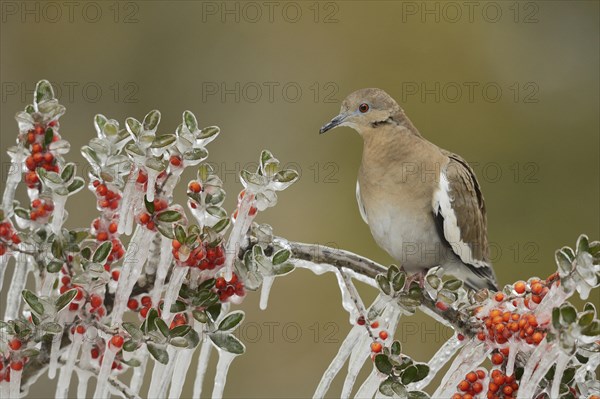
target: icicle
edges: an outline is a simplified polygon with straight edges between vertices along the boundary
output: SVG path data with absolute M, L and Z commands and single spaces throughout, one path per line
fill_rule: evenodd
M 161 376 L 164 370 L 165 365 L 159 362 L 155 359 L 154 361 L 154 365 L 151 378 L 151 383 L 148 392 L 148 398 L 155 398 L 154 394 L 158 389 L 158 384 Z M 156 398 L 158 399 L 157 395 Z
M 177 354 L 177 357 L 174 365 L 173 374 L 174 378 L 171 380 L 171 384 L 168 399 L 178 399 L 181 395 L 182 390 L 186 379 L 187 372 L 189 368 L 195 349 L 180 349 Z
M 94 394 L 94 399 L 104 399 L 108 390 L 108 379 L 112 370 L 112 366 L 115 356 L 117 352 L 110 347 L 110 338 L 107 338 L 101 366 L 97 377 L 97 381 L 96 388 Z
M 367 334 L 366 329 L 361 326 L 354 326 L 350 331 L 345 339 L 342 343 L 336 355 L 323 375 L 315 392 L 312 398 L 323 398 L 327 392 L 333 380 L 337 375 L 352 352 L 357 340 L 364 334 Z
M 22 175 L 21 171 L 23 167 L 22 167 L 25 156 L 23 145 L 19 144 L 17 152 L 12 155 L 13 157 L 7 177 L 5 189 L 2 200 L 2 208 L 6 214 L 11 210 L 12 210 L 15 193 L 18 186 L 21 181 Z
M 554 375 L 554 378 L 549 398 L 558 398 L 559 396 L 560 384 L 565 370 L 571 358 L 563 352 L 561 351 L 558 355 L 556 362 L 556 367 Z
M 78 356 L 79 352 L 83 339 L 83 334 L 75 333 L 73 337 L 73 341 L 68 351 L 65 365 L 61 368 L 56 391 L 55 397 L 59 399 L 68 397 L 68 392 L 71 378 L 76 360 Z
M 167 391 L 169 384 L 173 379 L 173 374 L 175 363 L 179 349 L 173 346 L 169 345 L 167 348 L 169 359 L 167 364 L 162 368 L 162 372 L 159 379 L 158 388 L 155 392 L 154 390 L 149 391 L 149 395 L 152 394 L 153 396 L 156 391 L 156 398 L 166 398 Z M 178 380 L 182 379 L 179 375 L 175 378 Z
M 149 353 L 143 345 L 138 351 L 139 354 L 138 359 L 140 361 L 140 365 L 134 368 L 133 373 L 130 384 L 130 388 L 133 393 L 138 394 L 142 386 L 144 379 L 148 361 L 148 357 Z
M 360 387 L 355 397 L 356 398 L 364 399 L 367 398 L 372 398 L 378 390 L 378 388 L 382 380 L 379 373 L 373 364 L 373 369 L 367 378 Z
M 19 310 L 22 299 L 21 293 L 25 286 L 30 260 L 29 256 L 22 255 L 16 258 L 15 270 L 14 270 L 7 297 L 7 301 L 4 319 L 6 321 L 16 319 L 19 314 Z
M 445 342 L 431 359 L 428 365 L 430 370 L 427 376 L 422 380 L 415 383 L 410 386 L 410 390 L 420 390 L 428 385 L 435 377 L 437 373 L 462 346 L 464 341 L 460 341 L 455 333 L 455 335 Z
M 529 380 L 520 379 L 523 382 L 518 391 L 517 399 L 534 398 L 540 384 L 539 383 L 549 370 L 555 363 L 554 360 L 546 361 L 539 362 L 537 367 Z M 550 347 L 550 350 L 545 352 L 543 357 L 548 359 L 554 359 L 558 354 L 559 349 L 554 348 Z
M 518 393 L 518 398 L 524 398 L 522 392 L 524 392 L 524 388 L 526 388 L 527 382 L 531 380 L 534 371 L 541 359 L 546 353 L 550 346 L 546 344 L 545 338 L 536 348 L 530 356 L 524 368 L 523 374 L 521 378 L 522 383 Z M 529 395 L 530 398 L 534 395 Z
M 52 289 L 57 277 L 57 273 L 50 273 L 46 271 L 43 280 L 42 286 L 40 292 L 40 296 L 45 297 L 49 297 L 52 291 Z
M 7 396 L 12 399 L 17 399 L 21 397 L 20 392 L 21 382 L 22 370 L 18 370 L 11 369 L 10 374 L 10 383 L 9 388 L 10 396 Z
M 152 238 L 153 232 L 143 227 L 138 226 L 131 240 L 124 258 L 125 260 L 122 267 L 115 295 L 115 305 L 112 314 L 112 323 L 120 323 L 128 300 L 132 290 L 143 269 L 144 263 L 146 262 L 149 252 L 147 247 Z
M 199 398 L 201 397 L 204 378 L 207 370 L 209 361 L 213 346 L 209 341 L 208 343 L 208 338 L 205 337 L 201 343 L 201 348 L 196 371 L 196 375 L 194 383 L 193 398 Z
M 58 235 L 60 234 L 65 214 L 65 206 L 68 196 L 55 194 L 51 197 L 54 203 L 54 210 L 52 218 L 51 228 L 54 233 Z
M 83 341 L 82 348 L 82 354 L 79 363 L 80 368 L 75 369 L 77 373 L 78 378 L 77 397 L 79 399 L 83 399 L 87 398 L 87 390 L 88 382 L 90 375 L 89 373 L 83 372 L 82 373 L 81 368 L 85 369 L 89 368 L 90 363 L 91 355 L 92 342 L 87 339 Z
M 514 337 L 509 339 L 509 343 L 508 347 L 510 348 L 506 366 L 506 375 L 508 376 L 513 374 L 514 370 L 515 362 L 517 353 L 519 352 L 519 345 L 515 343 Z
M 254 196 L 247 192 L 241 200 L 237 210 L 238 214 L 228 240 L 225 253 L 226 254 L 226 258 L 224 270 L 224 278 L 229 281 L 232 277 L 234 262 L 237 257 L 240 244 L 247 230 L 244 230 L 248 220 L 252 221 L 253 217 L 248 215 L 251 207 L 253 197 Z
M 354 300 L 356 298 L 360 298 L 356 295 L 353 299 L 353 293 L 350 292 L 350 288 L 354 288 L 351 281 L 349 276 L 344 275 L 344 273 L 338 269 L 336 269 L 336 276 L 341 293 L 342 301 L 343 308 L 349 313 L 349 320 L 350 324 L 354 324 L 359 316 L 359 310 L 357 304 Z M 357 291 L 354 289 L 355 293 Z
M 53 335 L 51 347 L 50 352 L 50 359 L 49 363 L 48 376 L 50 379 L 54 379 L 56 375 L 56 371 L 58 367 L 58 362 L 60 355 L 60 348 L 62 336 L 62 329 L 61 332 L 58 334 Z M 62 327 L 63 322 L 61 317 L 59 314 L 59 319 L 58 321 Z
M 117 230 L 119 234 L 124 234 L 129 220 L 134 218 L 134 212 L 132 212 L 132 207 L 135 189 L 135 180 L 136 170 L 134 170 L 129 174 L 124 190 L 119 209 L 119 214 L 120 216 Z
M 237 355 L 218 349 L 217 351 L 219 355 L 216 371 L 212 396 L 210 396 L 214 399 L 220 399 L 222 398 L 226 382 L 226 380 L 229 368 L 232 362 Z
M 10 383 L 3 380 L 4 381 L 0 381 L 0 398 L 10 398 Z
M 171 244 L 171 240 L 166 237 L 161 235 L 160 254 L 160 258 L 158 266 L 156 272 L 156 276 L 155 280 L 154 285 L 150 294 L 153 304 L 158 303 L 161 295 L 165 279 L 169 269 L 172 262 L 172 253 L 170 249 Z
M 0 256 L 0 292 L 2 292 L 3 283 L 5 272 L 8 266 L 8 262 L 11 256 L 7 252 L 7 254 Z
M 341 398 L 349 398 L 358 374 L 362 368 L 366 359 L 368 358 L 371 352 L 370 345 L 371 338 L 368 334 L 364 334 L 355 344 L 349 359 L 348 370 L 343 386 L 342 391 Z
M 444 377 L 439 387 L 431 397 L 436 398 L 444 398 L 452 396 L 456 389 L 456 385 L 464 376 L 467 372 L 479 366 L 486 358 L 492 349 L 487 347 L 481 342 L 474 341 L 467 344 L 455 359 L 450 368 Z
M 187 274 L 189 268 L 186 266 L 181 267 L 174 267 L 171 278 L 169 284 L 165 293 L 163 310 L 162 315 L 162 319 L 166 321 L 168 325 L 171 320 L 171 314 L 170 310 L 171 306 L 175 302 L 179 295 L 179 292 Z
M 261 289 L 260 302 L 260 309 L 263 310 L 267 309 L 269 295 L 275 278 L 274 276 L 264 276 Z
M 155 192 L 156 190 L 155 186 L 157 178 L 160 173 L 160 172 L 155 170 L 151 168 L 147 168 L 147 181 L 146 196 L 148 201 L 150 202 L 154 201 Z

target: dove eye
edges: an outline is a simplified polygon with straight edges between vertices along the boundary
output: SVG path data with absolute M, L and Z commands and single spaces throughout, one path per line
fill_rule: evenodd
M 359 111 L 362 113 L 366 113 L 369 109 L 369 105 L 365 103 L 363 103 L 359 105 Z

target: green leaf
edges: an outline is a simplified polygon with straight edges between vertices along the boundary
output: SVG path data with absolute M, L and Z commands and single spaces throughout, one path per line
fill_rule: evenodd
M 387 375 L 391 374 L 393 370 L 393 366 L 388 356 L 384 354 L 377 354 L 375 357 L 375 365 L 378 370 L 382 373 Z
M 401 379 L 402 383 L 405 385 L 409 384 L 415 381 L 419 373 L 417 367 L 413 365 L 406 368 L 402 374 Z
M 581 333 L 584 335 L 593 337 L 598 336 L 600 336 L 600 323 L 598 320 L 594 320 L 594 321 L 581 329 Z
M 427 364 L 421 363 L 416 363 L 415 366 L 417 370 L 417 375 L 413 381 L 414 382 L 420 381 L 424 379 L 429 373 L 430 368 Z
M 161 113 L 157 110 L 151 110 L 145 117 L 143 121 L 143 129 L 146 131 L 155 131 L 157 127 L 160 122 L 161 117 Z
M 85 183 L 83 179 L 79 177 L 75 177 L 71 184 L 67 187 L 67 191 L 71 194 L 75 193 L 81 190 L 85 185 Z
M 163 159 L 159 157 L 150 157 L 146 159 L 145 165 L 146 167 L 154 170 L 155 171 L 160 172 L 164 171 L 167 167 L 168 165 L 168 161 Z
M 177 337 L 173 337 L 169 340 L 169 344 L 170 344 L 176 347 L 185 348 L 188 346 L 188 342 L 184 337 L 178 336 Z
M 170 331 L 170 337 L 182 337 L 189 333 L 191 329 L 191 325 L 181 325 L 174 328 Z
M 172 210 L 166 210 L 160 213 L 159 213 L 157 217 L 158 221 L 165 222 L 174 222 L 179 220 L 183 217 L 182 216 L 178 211 Z
M 407 398 L 410 399 L 430 399 L 429 395 L 426 393 L 422 391 L 409 391 L 408 394 Z
M 143 334 L 140 328 L 133 323 L 129 322 L 123 322 L 122 327 L 128 332 L 132 339 L 138 341 L 143 339 Z
M 243 354 L 245 351 L 245 345 L 234 336 L 229 334 L 218 333 L 214 333 L 209 335 L 211 341 L 218 347 L 230 353 L 237 354 Z
M 178 313 L 183 311 L 186 309 L 186 305 L 182 302 L 178 300 L 171 305 L 170 312 L 173 313 Z
M 272 273 L 277 276 L 281 276 L 286 274 L 292 272 L 295 268 L 293 264 L 289 262 L 281 264 L 275 265 L 273 265 Z
M 394 291 L 398 292 L 402 290 L 405 284 L 406 278 L 406 274 L 403 272 L 397 272 L 399 273 L 395 274 L 392 280 L 392 284 Z
M 75 172 L 75 166 L 73 163 L 69 163 L 64 166 L 64 167 L 60 175 L 61 178 L 63 182 L 67 182 L 70 181 L 73 176 Z
M 55 238 L 51 246 L 51 252 L 55 259 L 62 259 L 64 253 L 62 244 L 59 238 Z
M 68 291 L 67 291 L 58 298 L 55 303 L 56 311 L 58 312 L 68 305 L 69 305 L 72 300 L 74 299 L 77 294 L 78 290 L 76 289 L 72 289 Z
M 234 329 L 244 318 L 244 311 L 235 311 L 230 313 L 220 322 L 219 327 L 219 331 L 228 331 Z
M 389 377 L 381 383 L 379 387 L 379 390 L 383 395 L 391 397 L 398 397 L 403 399 L 407 397 L 406 388 L 399 382 L 391 377 Z
M 57 261 L 52 261 L 50 262 L 49 262 L 46 268 L 46 269 L 48 272 L 49 273 L 56 273 L 60 271 L 63 265 L 63 262 Z
M 565 305 L 561 306 L 560 311 L 562 321 L 564 321 L 565 325 L 568 325 L 576 321 L 577 317 L 577 313 L 575 308 L 567 304 L 563 304 Z
M 216 304 L 211 306 L 206 309 L 207 314 L 210 316 L 212 321 L 216 321 L 221 311 L 221 304 L 219 303 Z
M 63 329 L 63 328 L 59 323 L 55 322 L 47 322 L 40 325 L 39 328 L 46 333 L 54 335 L 62 333 Z
M 178 224 L 174 227 L 174 231 L 175 237 L 180 244 L 182 244 L 186 243 L 186 235 L 185 230 L 182 225 Z
M 126 128 L 127 130 L 133 138 L 137 138 L 140 134 L 142 129 L 142 126 L 140 122 L 134 118 L 130 117 L 128 117 L 125 122 Z
M 169 357 L 168 353 L 164 348 L 153 343 L 149 342 L 147 345 L 147 348 L 150 353 L 158 362 L 166 365 L 169 361 Z
M 47 128 L 45 132 L 44 139 L 44 147 L 47 147 L 52 141 L 54 137 L 54 132 L 52 128 Z
M 123 350 L 127 352 L 131 352 L 136 351 L 139 345 L 135 340 L 128 340 L 124 342 L 123 346 Z
M 53 89 L 49 81 L 45 80 L 41 80 L 36 84 L 35 95 L 35 103 L 38 104 L 44 101 L 55 99 Z
M 205 139 L 218 135 L 220 131 L 220 128 L 216 126 L 208 126 L 210 127 L 206 127 L 201 130 L 199 135 L 198 136 L 199 139 Z
M 196 118 L 194 114 L 190 111 L 186 110 L 183 114 L 183 120 L 186 126 L 191 133 L 197 132 L 198 128 L 198 123 Z
M 391 291 L 391 289 L 389 281 L 383 274 L 380 274 L 376 276 L 376 280 L 382 292 L 387 295 L 390 295 Z
M 164 236 L 172 240 L 173 239 L 175 238 L 173 232 L 172 225 L 164 222 L 159 222 L 156 226 L 157 230 Z
M 290 169 L 289 169 L 278 172 L 273 178 L 274 181 L 281 183 L 288 183 L 290 184 L 294 182 L 298 179 L 299 175 L 297 171 Z
M 154 323 L 155 325 L 164 337 L 168 337 L 170 335 L 170 331 L 165 321 L 158 317 L 154 319 Z
M 560 272 L 564 275 L 569 273 L 572 271 L 573 267 L 571 260 L 568 257 L 566 253 L 561 250 L 557 250 L 555 253 L 555 260 Z
M 96 250 L 93 255 L 92 260 L 93 262 L 98 263 L 103 263 L 107 258 L 110 254 L 112 250 L 112 242 L 110 241 L 106 241 L 101 244 Z
M 198 322 L 205 323 L 209 321 L 209 319 L 205 312 L 196 310 L 193 310 L 192 313 L 192 317 L 193 315 L 194 319 L 198 321 Z
M 164 134 L 166 135 L 156 136 L 151 144 L 151 148 L 163 148 L 168 146 L 172 144 L 176 141 L 176 136 L 172 134 Z
M 558 330 L 559 329 L 561 328 L 560 315 L 560 308 L 556 307 L 557 308 L 553 308 L 552 313 L 552 324 L 554 328 Z
M 147 196 L 144 196 L 144 199 L 145 207 L 148 212 L 148 213 L 153 214 L 155 209 L 154 204 L 152 201 L 148 201 L 147 198 Z
M 291 255 L 291 251 L 287 249 L 281 249 L 274 254 L 272 260 L 273 265 L 278 265 L 285 262 L 289 259 Z
M 580 314 L 578 324 L 583 327 L 591 323 L 594 319 L 595 314 L 591 311 L 587 311 Z
M 587 236 L 583 234 L 581 235 L 580 235 L 577 241 L 577 253 L 581 253 L 588 252 L 589 250 L 589 241 Z
M 23 290 L 22 292 L 22 296 L 31 309 L 36 313 L 40 315 L 44 315 L 44 308 L 38 297 L 32 292 L 28 290 Z
M 453 279 L 446 281 L 443 285 L 444 288 L 449 290 L 452 291 L 457 291 L 463 284 L 463 282 L 457 279 Z
M 391 346 L 391 354 L 394 356 L 398 356 L 401 354 L 402 348 L 401 343 L 398 341 L 394 341 Z

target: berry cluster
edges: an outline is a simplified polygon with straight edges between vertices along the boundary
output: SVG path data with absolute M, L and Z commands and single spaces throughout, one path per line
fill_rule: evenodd
M 55 156 L 46 148 L 46 135 L 47 129 L 43 126 L 38 124 L 25 135 L 25 144 L 29 146 L 30 154 L 25 160 L 25 165 L 28 170 L 25 175 L 25 183 L 30 188 L 39 188 L 39 178 L 35 170 L 39 167 L 43 168 L 48 171 L 59 172 L 59 168 Z M 53 133 L 52 142 L 58 141 L 60 137 L 53 129 Z M 48 124 L 48 128 L 55 128 L 58 124 L 58 121 L 53 121 Z
M 134 298 L 130 298 L 127 304 L 128 308 L 133 311 L 139 311 L 140 317 L 145 320 L 149 311 L 152 307 L 152 301 L 151 296 L 145 295 L 141 297 L 140 301 Z M 161 312 L 160 308 L 156 308 L 160 317 Z M 141 308 L 139 307 L 141 302 Z
M 21 242 L 20 238 L 17 233 L 13 229 L 13 227 L 9 221 L 0 223 L 0 256 L 4 255 L 7 251 L 7 246 L 12 244 L 13 245 L 17 245 Z
M 159 212 L 166 209 L 168 206 L 166 199 L 158 199 L 158 198 L 153 201 L 154 211 L 152 214 L 145 211 L 141 212 L 137 217 L 138 222 L 143 225 L 149 230 L 156 231 L 156 223 L 154 219 L 155 215 Z
M 507 376 L 496 368 L 491 374 L 487 386 L 487 392 L 485 397 L 488 399 L 515 399 L 519 386 L 514 376 L 515 375 Z M 486 371 L 481 370 L 472 371 L 466 374 L 464 379 L 457 384 L 457 392 L 452 397 L 452 399 L 471 399 L 482 398 L 481 394 L 484 389 L 486 381 Z
M 243 282 L 239 280 L 237 275 L 233 272 L 231 279 L 227 282 L 224 277 L 218 277 L 215 282 L 215 288 L 221 302 L 226 302 L 230 298 L 235 295 L 240 297 L 245 295 L 245 291 Z
M 94 180 L 92 184 L 95 189 L 95 193 L 97 198 L 97 206 L 100 211 L 110 210 L 114 211 L 119 208 L 119 201 L 122 197 L 120 193 L 116 190 L 112 190 L 108 188 L 106 184 L 102 183 L 98 180 Z
M 92 227 L 91 234 L 94 235 L 99 244 L 110 240 L 112 243 L 112 250 L 106 261 L 105 269 L 110 272 L 110 264 L 119 260 L 125 255 L 125 250 L 120 240 L 117 232 L 118 222 L 118 218 L 114 215 L 110 221 L 108 221 L 104 218 L 96 218 L 92 223 Z
M 486 375 L 487 375 L 485 371 L 480 369 L 481 370 L 472 371 L 466 374 L 464 379 L 457 385 L 457 390 L 458 392 L 453 395 L 451 399 L 472 399 L 474 398 L 483 391 Z
M 519 385 L 516 380 L 514 375 L 507 376 L 499 370 L 497 369 L 492 371 L 490 381 L 488 386 L 487 399 L 511 399 L 516 398 Z
M 23 349 L 23 343 L 20 339 L 16 338 L 9 340 L 7 344 L 10 352 L 5 358 L 0 353 L 0 382 L 5 381 L 10 383 L 10 376 L 11 370 L 16 371 L 21 371 L 26 363 L 29 361 L 29 358 L 21 354 L 20 350 Z
M 538 345 L 544 338 L 546 334 L 545 329 L 539 326 L 536 317 L 532 313 L 524 314 L 520 314 L 500 308 L 494 308 L 489 313 L 489 315 L 483 318 L 485 329 L 477 334 L 478 338 L 483 341 L 487 338 L 491 341 L 500 344 L 504 344 L 511 338 L 517 338 L 524 341 L 529 344 Z
M 375 338 L 375 341 L 370 344 L 371 350 L 374 354 L 379 353 L 383 350 L 383 344 L 378 340 L 385 341 L 388 339 L 389 335 L 386 330 L 380 330 L 377 335 L 378 338 Z M 370 323 L 370 327 L 373 331 L 379 329 L 380 325 L 378 321 L 374 321 Z M 366 325 L 367 321 L 362 315 L 357 320 L 357 325 L 362 326 Z
M 217 246 L 211 246 L 205 242 L 201 242 L 197 243 L 197 247 L 192 249 L 185 261 L 180 260 L 184 258 L 180 254 L 179 250 L 181 249 L 182 245 L 178 240 L 174 239 L 172 243 L 173 250 L 172 251 L 174 258 L 176 259 L 179 266 L 197 267 L 201 270 L 213 270 L 221 267 L 225 263 L 224 249 L 222 244 L 218 244 Z
M 39 198 L 32 201 L 31 203 L 30 220 L 35 221 L 39 223 L 46 223 L 50 217 L 53 210 L 54 210 L 54 206 L 53 202 L 49 199 L 39 199 Z

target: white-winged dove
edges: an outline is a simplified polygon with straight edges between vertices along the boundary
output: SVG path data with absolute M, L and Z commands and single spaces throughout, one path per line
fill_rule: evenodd
M 370 88 L 355 91 L 343 101 L 340 114 L 320 129 L 320 134 L 339 126 L 347 126 L 356 130 L 363 137 L 364 145 L 356 189 L 356 194 L 361 216 L 368 225 L 376 242 L 404 267 L 410 273 L 422 273 L 435 266 L 440 266 L 448 273 L 463 280 L 467 286 L 476 289 L 487 288 L 497 290 L 496 278 L 489 259 L 486 214 L 484 199 L 474 173 L 465 160 L 459 156 L 443 149 L 425 139 L 414 126 L 394 99 L 381 89 Z

